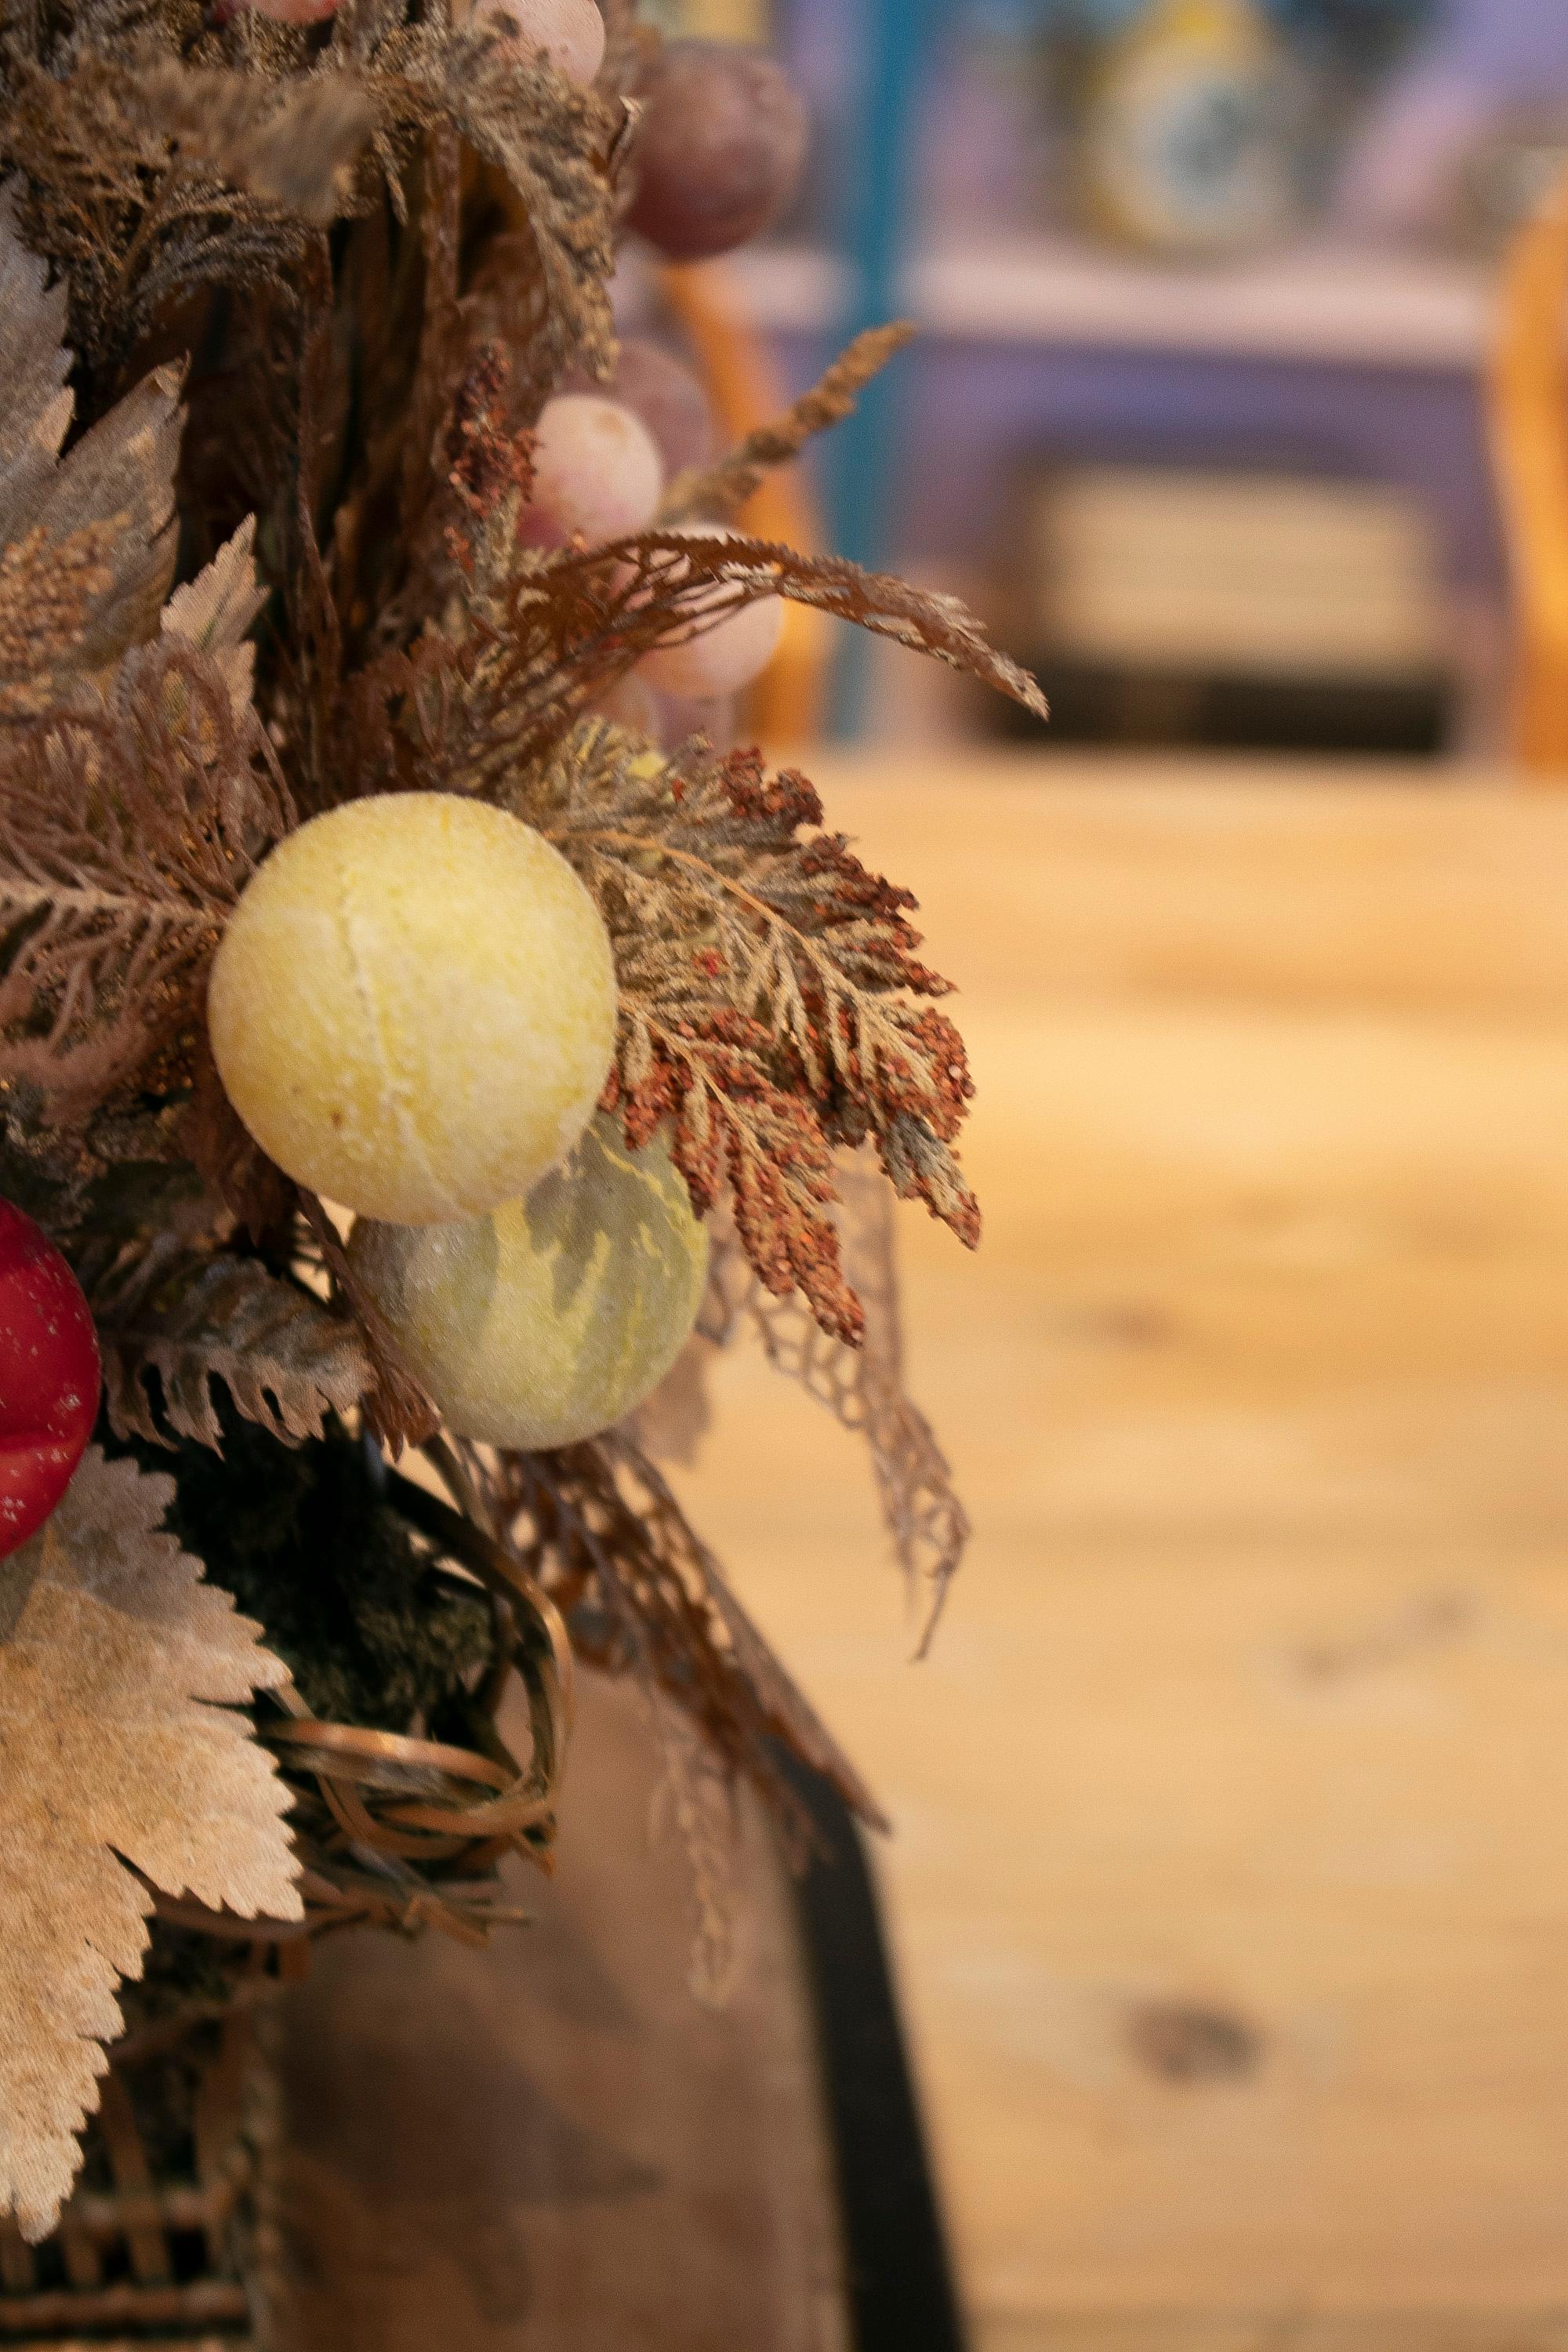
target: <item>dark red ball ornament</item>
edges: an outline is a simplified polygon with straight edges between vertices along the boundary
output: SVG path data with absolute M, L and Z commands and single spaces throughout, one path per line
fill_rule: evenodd
M 60 1500 L 91 1435 L 100 1402 L 100 1369 L 95 1329 L 84 1296 L 67 1261 L 37 1225 L 12 1204 L 0 1200 L 0 1559 L 14 1551 L 42 1525 Z

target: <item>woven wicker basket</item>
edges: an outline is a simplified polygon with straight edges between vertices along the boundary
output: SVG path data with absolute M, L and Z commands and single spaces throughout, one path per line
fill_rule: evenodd
M 268 2072 L 256 2063 L 255 2021 L 249 2004 L 238 2003 L 219 2021 L 177 2019 L 120 2047 L 102 2084 L 100 2108 L 88 2130 L 85 2179 L 49 2240 L 30 2248 L 9 2221 L 0 2221 L 0 2344 L 23 2352 L 58 2352 L 71 2347 L 146 2352 L 253 2352 L 268 2263 L 267 2176 L 272 2137 Z M 137 2075 L 198 2034 L 203 2038 L 187 2161 L 160 2165 L 149 2147 L 137 2096 Z

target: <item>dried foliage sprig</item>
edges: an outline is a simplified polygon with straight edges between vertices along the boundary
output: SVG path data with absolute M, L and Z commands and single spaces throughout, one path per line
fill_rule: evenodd
M 700 1209 L 710 1210 L 727 1187 L 738 1232 L 763 1285 L 775 1295 L 801 1289 L 826 1327 L 850 1339 L 859 1337 L 860 1312 L 839 1268 L 832 1148 L 872 1138 L 898 1190 L 921 1198 L 970 1244 L 978 1237 L 978 1209 L 951 1152 L 971 1088 L 958 1033 L 931 1003 L 947 985 L 918 960 L 910 896 L 868 872 L 839 835 L 826 832 L 816 790 L 794 771 L 770 778 L 754 752 L 720 759 L 695 743 L 667 762 L 602 723 L 585 730 L 510 803 L 574 861 L 603 911 L 617 960 L 622 1019 L 612 1099 L 634 1149 L 668 1121 L 675 1157 Z
M 253 719 L 237 720 L 226 677 L 215 661 L 172 637 L 126 656 L 107 701 L 55 711 L 0 740 L 0 1056 L 8 1077 L 28 1079 L 78 1115 L 124 1085 L 199 1020 L 205 972 L 224 921 L 259 858 L 292 823 L 289 797 L 265 737 Z
M 762 598 L 780 595 L 837 615 L 975 677 L 1043 716 L 1045 705 L 1034 680 L 989 644 L 976 620 L 957 598 L 921 590 L 835 557 L 808 557 L 773 543 L 655 529 L 593 551 L 570 550 L 542 558 L 517 551 L 504 502 L 485 553 L 500 541 L 500 577 L 489 580 L 476 562 L 468 602 L 451 630 L 431 628 L 412 648 L 366 667 L 352 722 L 368 731 L 378 710 L 387 721 L 373 759 L 382 785 L 421 776 L 446 788 L 499 796 L 562 746 L 574 723 L 649 650 L 694 637 Z

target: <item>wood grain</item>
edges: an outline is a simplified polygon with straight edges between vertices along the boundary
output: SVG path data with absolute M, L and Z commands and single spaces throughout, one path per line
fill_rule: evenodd
M 1561 2352 L 1568 2284 L 1568 809 L 1479 776 L 1438 787 L 1397 771 L 1191 770 L 1020 759 L 924 771 L 816 763 L 831 810 L 923 898 L 933 961 L 957 977 L 980 1089 L 969 1159 L 989 1220 L 976 1259 L 912 1213 L 902 1229 L 915 1385 L 950 1444 L 977 1524 L 975 1545 L 931 1662 L 914 1667 L 856 1446 L 747 1354 L 723 1364 L 718 1442 L 687 1489 L 755 1609 L 877 1784 L 899 1827 L 882 1866 L 981 2352 Z

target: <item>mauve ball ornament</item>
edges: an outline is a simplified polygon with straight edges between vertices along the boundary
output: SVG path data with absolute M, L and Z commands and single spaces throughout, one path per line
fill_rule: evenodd
M 475 0 L 471 17 L 476 26 L 493 23 L 503 30 L 512 26 L 523 44 L 531 49 L 542 49 L 565 78 L 585 87 L 593 83 L 603 61 L 605 44 L 605 22 L 595 0 Z
M 535 429 L 530 504 L 524 510 L 525 539 L 531 516 L 545 516 L 563 537 L 578 533 L 592 546 L 635 532 L 652 521 L 664 487 L 664 467 L 658 446 L 641 418 L 624 404 L 595 393 L 564 393 L 546 403 Z
M 724 253 L 754 236 L 781 215 L 795 192 L 806 152 L 807 122 L 801 97 L 781 68 L 761 52 L 730 43 L 692 39 L 668 43 L 637 91 L 645 108 L 636 152 L 637 189 L 627 215 L 629 225 L 671 258 L 690 260 Z

